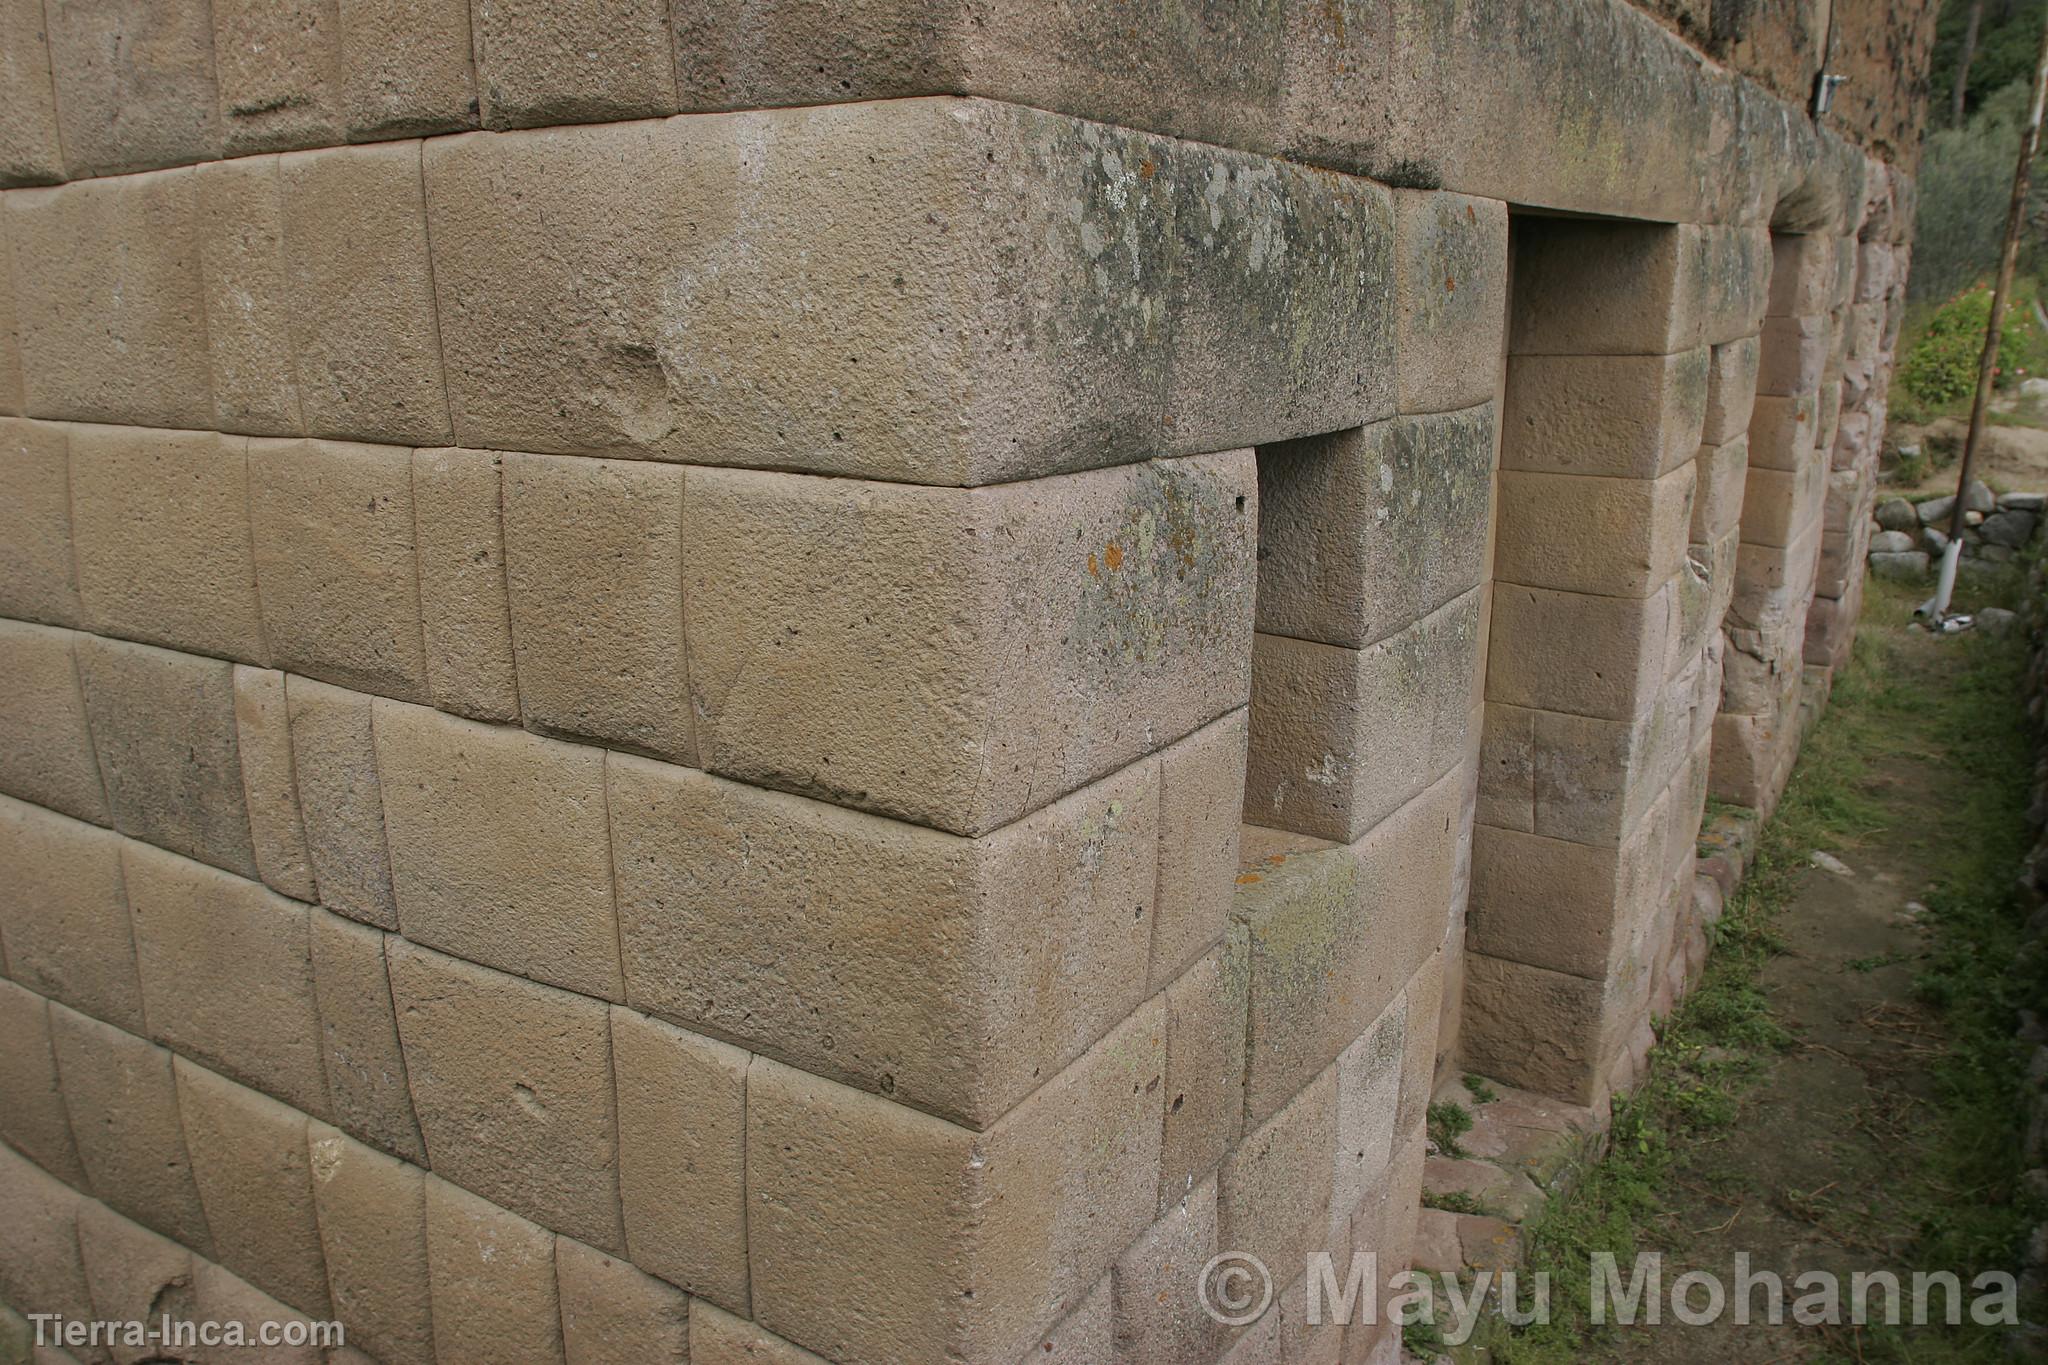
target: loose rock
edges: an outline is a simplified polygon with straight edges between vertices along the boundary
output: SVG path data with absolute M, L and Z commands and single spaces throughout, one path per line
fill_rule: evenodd
M 2023 547 L 2033 536 L 2038 521 L 2034 513 L 2021 510 L 1999 511 L 1985 518 L 1981 529 L 1985 542 L 2017 549 Z
M 1963 504 L 1966 512 L 1972 511 L 1982 513 L 1992 512 L 1997 506 L 1997 496 L 1989 486 L 1981 481 L 1972 479 L 1963 492 Z
M 1895 581 L 1912 581 L 1925 578 L 1929 570 L 1930 556 L 1921 550 L 1899 553 L 1873 553 L 1869 559 L 1869 572 L 1880 578 Z
M 1918 503 L 1916 507 L 1916 513 L 1922 525 L 1929 525 L 1946 520 L 1953 510 L 1955 499 L 1951 494 Z
M 1869 548 L 1871 553 L 1903 553 L 1912 551 L 1915 547 L 1914 537 L 1904 531 L 1887 529 L 1874 534 L 1871 538 Z
M 1881 502 L 1875 510 L 1875 520 L 1885 531 L 1909 531 L 1917 527 L 1920 523 L 1913 505 L 1903 498 L 1894 497 Z

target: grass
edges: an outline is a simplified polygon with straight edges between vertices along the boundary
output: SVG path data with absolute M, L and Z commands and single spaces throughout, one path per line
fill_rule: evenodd
M 2027 1230 L 2042 1212 L 2019 1189 L 2024 1049 L 2014 1041 L 2015 1010 L 2022 1002 L 2048 1002 L 2048 967 L 2019 953 L 2023 917 L 2012 902 L 2012 878 L 2028 837 L 2024 822 L 2032 744 L 2019 694 L 2025 647 L 2017 636 L 1934 641 L 1905 634 L 1913 594 L 1873 582 L 1852 661 L 1838 674 L 1829 712 L 1810 739 L 1746 879 L 1714 930 L 1715 943 L 1703 981 L 1662 1026 L 1646 1079 L 1616 1107 L 1608 1154 L 1579 1173 L 1568 1194 L 1553 1200 L 1528 1237 L 1530 1268 L 1551 1274 L 1552 1321 L 1516 1330 L 1492 1319 L 1474 1339 L 1497 1361 L 1528 1365 L 1577 1360 L 1608 1341 L 1587 1319 L 1590 1256 L 1606 1250 L 1626 1266 L 1664 1208 L 1676 1165 L 1690 1145 L 1735 1135 L 1746 1095 L 1792 1040 L 1759 984 L 1764 965 L 1782 949 L 1775 928 L 1810 852 L 1883 836 L 1900 816 L 1868 778 L 1889 757 L 1913 752 L 1952 764 L 1962 777 L 1947 803 L 1911 801 L 1905 818 L 1930 822 L 1929 946 L 1915 988 L 1939 1019 L 1937 1054 L 1930 1063 L 1939 1098 L 1935 1122 L 1896 1157 L 1894 1224 L 1918 1229 L 1908 1264 L 1897 1269 L 2017 1264 Z M 2000 1335 L 1968 1324 L 1962 1328 L 1867 1331 L 1857 1343 L 1858 1359 L 1929 1361 L 2003 1359 Z

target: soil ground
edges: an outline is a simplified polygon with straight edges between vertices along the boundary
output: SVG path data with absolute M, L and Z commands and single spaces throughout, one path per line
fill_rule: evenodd
M 1998 492 L 2048 491 L 2048 429 L 2026 425 L 1995 424 L 1986 426 L 1973 472 Z M 1965 421 L 1944 417 L 1922 428 L 1895 424 L 1892 437 L 1900 444 L 1942 442 L 1959 452 L 1968 426 Z M 1881 496 L 1904 496 L 1909 498 L 1954 492 L 1957 477 L 1953 462 L 1936 467 L 1931 461 L 1920 479 L 1911 483 L 1883 485 Z

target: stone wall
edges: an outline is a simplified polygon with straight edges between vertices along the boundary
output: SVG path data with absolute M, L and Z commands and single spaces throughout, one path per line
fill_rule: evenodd
M 337 1318 L 372 1359 L 1390 1360 L 1399 1333 L 1305 1314 L 1309 1253 L 1408 1261 L 1435 1076 L 1466 1065 L 1596 1107 L 1628 1082 L 1692 939 L 1693 844 L 1707 787 L 1723 785 L 1722 667 L 1766 616 L 1773 677 L 1809 662 L 1826 461 L 1750 423 L 1750 382 L 1789 404 L 1854 372 L 1857 260 L 1902 276 L 1909 180 L 1618 1 L 1226 8 L 736 4 L 79 4 L 0 3 L 0 861 L 1 1054 L 0 1324 L 18 1340 L 26 1315 Z M 1194 1272 L 1225 1250 L 1270 1268 L 1273 1309 L 1229 1328 L 1200 1311 Z M 1864 332 L 1860 452 L 1875 448 L 1888 350 Z M 1756 724 L 1736 773 L 1775 774 L 1793 748 Z M 1861 553 L 1844 557 L 1834 616 L 1852 620 Z

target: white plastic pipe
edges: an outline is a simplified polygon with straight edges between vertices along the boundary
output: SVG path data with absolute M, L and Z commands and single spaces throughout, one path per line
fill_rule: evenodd
M 1947 616 L 1956 577 L 1962 542 L 1959 537 L 1950 540 L 1944 549 L 1935 596 L 1921 607 L 1921 613 L 1928 616 L 1931 621 L 1938 624 Z

